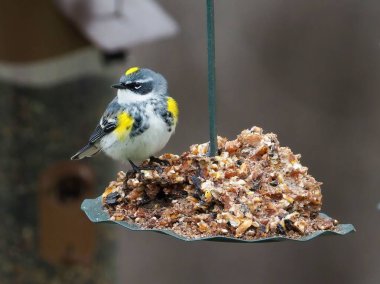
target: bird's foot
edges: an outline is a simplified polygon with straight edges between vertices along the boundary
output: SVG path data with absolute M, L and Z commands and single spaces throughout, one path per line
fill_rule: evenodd
M 170 163 L 166 160 L 161 159 L 153 156 L 150 156 L 149 161 L 150 164 L 155 163 L 156 163 L 162 166 L 170 166 Z
M 156 167 L 154 166 L 138 166 L 133 162 L 130 160 L 128 160 L 131 165 L 132 169 L 133 170 L 128 171 L 127 174 L 129 176 L 133 174 L 141 173 L 141 171 L 148 170 L 156 170 Z

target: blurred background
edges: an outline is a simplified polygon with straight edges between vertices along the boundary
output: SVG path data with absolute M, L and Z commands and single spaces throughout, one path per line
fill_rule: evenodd
M 0 212 L 0 283 L 302 283 L 380 283 L 379 257 L 380 235 L 378 203 L 380 199 L 379 183 L 380 85 L 380 1 L 347 1 L 216 0 L 216 26 L 218 134 L 232 139 L 243 129 L 256 125 L 278 134 L 281 145 L 290 147 L 296 153 L 302 153 L 302 162 L 316 179 L 323 182 L 324 212 L 344 223 L 354 223 L 357 233 L 342 237 L 324 237 L 305 243 L 232 244 L 203 242 L 187 243 L 155 233 L 130 232 L 114 226 L 90 223 L 79 208 L 83 198 L 95 198 L 125 165 L 116 164 L 102 154 L 93 159 L 76 162 L 67 161 L 84 144 L 108 102 L 116 94 L 110 87 L 128 67 L 137 65 L 151 68 L 160 72 L 168 79 L 170 94 L 178 100 L 181 114 L 176 133 L 164 151 L 178 153 L 185 151 L 192 144 L 208 141 L 206 32 L 205 28 L 205 1 L 152 0 L 59 0 L 21 1 L 3 0 L 0 4 Z

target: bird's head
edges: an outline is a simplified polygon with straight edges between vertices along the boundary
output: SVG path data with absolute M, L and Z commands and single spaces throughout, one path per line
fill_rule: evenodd
M 118 89 L 118 98 L 121 103 L 125 102 L 126 103 L 143 101 L 148 100 L 155 97 L 167 96 L 167 82 L 164 77 L 160 74 L 153 71 L 149 69 L 144 68 L 132 67 L 127 70 L 120 79 L 119 83 L 112 85 L 112 87 Z

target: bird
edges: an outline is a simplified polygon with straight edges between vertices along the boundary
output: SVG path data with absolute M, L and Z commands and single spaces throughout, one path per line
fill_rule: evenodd
M 154 157 L 154 155 L 164 148 L 175 131 L 178 121 L 179 112 L 177 101 L 168 95 L 168 85 L 164 76 L 148 68 L 131 67 L 122 75 L 118 83 L 110 87 L 117 89 L 116 97 L 110 102 L 92 134 L 91 134 L 87 144 L 74 155 L 70 159 L 75 160 L 91 157 L 102 151 L 107 155 L 116 160 L 124 162 L 129 162 L 134 172 L 138 172 L 142 169 L 134 163 L 150 158 L 150 161 L 157 162 L 164 165 L 166 161 Z

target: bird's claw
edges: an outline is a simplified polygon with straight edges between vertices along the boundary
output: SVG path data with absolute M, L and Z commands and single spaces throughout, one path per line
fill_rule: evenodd
M 142 170 L 153 170 L 156 168 L 153 166 L 138 166 L 135 164 L 130 160 L 129 161 L 132 168 L 132 170 L 127 172 L 130 173 L 141 173 Z
M 132 169 L 133 170 L 128 171 L 127 174 L 129 176 L 133 175 L 134 174 L 141 173 L 141 171 L 146 170 L 154 170 L 158 172 L 160 175 L 163 171 L 162 168 L 160 166 L 152 165 L 142 166 L 138 166 L 131 161 L 129 161 L 131 165 Z M 157 163 L 160 163 L 157 161 L 158 160 L 162 161 L 160 162 L 164 162 L 168 163 L 169 162 L 156 158 L 155 157 L 156 160 L 153 160 Z
M 153 156 L 152 155 L 149 159 L 149 163 L 156 163 L 163 166 L 170 166 L 170 163 L 166 160 L 161 159 Z

